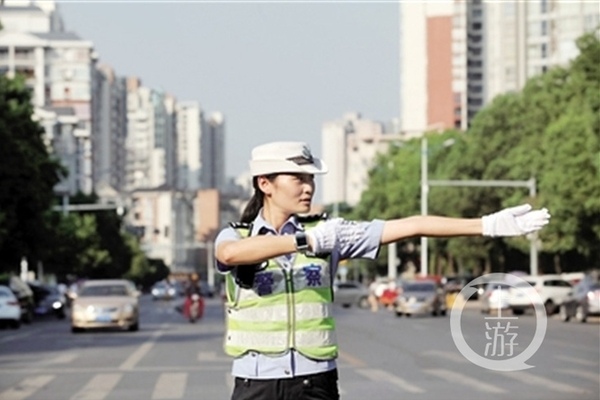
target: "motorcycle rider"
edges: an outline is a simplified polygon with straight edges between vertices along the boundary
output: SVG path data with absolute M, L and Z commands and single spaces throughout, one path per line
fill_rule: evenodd
M 189 319 L 192 320 L 198 319 L 202 317 L 204 309 L 204 301 L 202 295 L 199 278 L 198 274 L 194 273 L 191 275 L 185 290 L 184 316 Z M 197 307 L 198 307 L 196 315 L 192 316 L 191 309 L 194 301 L 198 301 Z

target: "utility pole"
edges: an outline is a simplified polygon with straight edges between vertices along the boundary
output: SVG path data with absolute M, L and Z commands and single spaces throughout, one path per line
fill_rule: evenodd
M 536 179 L 532 177 L 528 180 L 433 180 L 427 181 L 428 185 L 435 186 L 460 187 L 521 187 L 528 188 L 530 197 L 535 198 L 537 194 L 536 189 Z M 527 236 L 530 241 L 530 275 L 534 276 L 538 275 L 539 266 L 538 265 L 538 249 L 539 241 L 537 231 Z M 427 201 L 427 196 L 425 196 L 425 204 Z

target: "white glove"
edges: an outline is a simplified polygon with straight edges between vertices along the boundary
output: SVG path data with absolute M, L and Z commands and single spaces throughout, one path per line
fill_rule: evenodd
M 485 236 L 517 236 L 527 234 L 538 230 L 549 223 L 550 215 L 546 207 L 538 210 L 531 211 L 532 206 L 528 204 L 524 204 L 519 206 L 504 209 L 498 212 L 488 215 L 482 217 L 482 234 Z
M 308 238 L 312 253 L 326 253 L 330 252 L 334 249 L 337 239 L 338 234 L 336 229 L 340 222 L 341 218 L 335 218 L 326 221 L 307 231 L 306 234 Z

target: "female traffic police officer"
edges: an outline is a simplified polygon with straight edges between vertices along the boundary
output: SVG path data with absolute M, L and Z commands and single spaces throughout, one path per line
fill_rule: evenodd
M 332 283 L 339 261 L 351 258 L 375 258 L 381 245 L 415 236 L 464 236 L 469 235 L 514 236 L 536 231 L 549 222 L 550 217 L 546 209 L 532 211 L 529 205 L 514 207 L 480 218 L 467 219 L 432 216 L 415 216 L 394 220 L 350 221 L 339 218 L 324 220 L 319 216 L 301 217 L 310 211 L 315 188 L 314 175 L 328 172 L 326 164 L 312 155 L 308 146 L 301 142 L 273 142 L 253 148 L 250 166 L 255 191 L 244 211 L 240 223 L 235 223 L 221 231 L 215 242 L 216 268 L 225 275 L 226 291 L 227 330 L 224 344 L 226 353 L 234 357 L 232 373 L 235 378 L 232 400 L 326 400 L 339 399 L 336 363 L 338 351 L 332 308 Z

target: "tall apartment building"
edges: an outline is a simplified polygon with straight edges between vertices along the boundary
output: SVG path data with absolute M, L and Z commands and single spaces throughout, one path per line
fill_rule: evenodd
M 487 104 L 499 94 L 522 89 L 528 79 L 545 72 L 553 66 L 565 66 L 578 55 L 576 39 L 587 32 L 591 32 L 600 25 L 600 7 L 598 2 L 582 0 L 569 1 L 551 0 L 539 0 L 523 2 L 495 2 L 486 0 L 479 5 L 485 34 L 483 41 L 485 50 L 484 71 L 483 104 Z
M 167 168 L 172 160 L 174 151 L 171 147 L 174 143 L 173 137 L 174 131 L 172 110 L 174 101 L 172 97 L 150 88 L 143 86 L 138 78 L 130 77 L 127 81 L 127 106 L 128 134 L 126 142 L 127 161 L 126 174 L 126 187 L 128 191 L 144 188 L 156 188 L 160 186 L 167 186 L 168 178 L 173 179 L 174 172 L 168 172 Z
M 390 142 L 401 140 L 402 136 L 394 132 L 386 132 L 382 123 L 362 118 L 359 113 L 346 113 L 341 120 L 328 121 L 323 124 L 321 137 L 322 141 L 322 157 L 329 167 L 329 172 L 322 177 L 323 204 L 347 203 L 352 206 L 357 204 L 368 183 L 368 171 L 373 165 L 377 153 L 386 151 Z
M 416 136 L 428 129 L 466 128 L 476 114 L 499 94 L 521 90 L 529 78 L 545 72 L 552 66 L 565 65 L 578 54 L 575 41 L 579 36 L 598 27 L 600 20 L 599 3 L 582 0 L 565 1 L 559 0 L 498 1 L 490 0 L 448 0 L 436 2 L 404 2 L 400 4 L 400 41 L 401 129 L 407 137 Z
M 400 2 L 400 124 L 400 129 L 407 138 L 418 136 L 427 129 L 451 128 L 457 125 L 455 114 L 455 98 L 452 86 L 452 38 L 451 34 L 453 9 L 451 0 L 444 2 Z
M 2 23 L 3 29 L 11 31 L 30 32 L 36 32 L 40 33 L 49 32 L 59 32 L 64 31 L 64 27 L 62 17 L 57 8 L 55 1 L 47 0 L 4 0 L 1 5 L 0 22 Z
M 173 95 L 166 94 L 164 98 L 165 116 L 165 138 L 164 142 L 165 148 L 166 183 L 167 188 L 175 188 L 177 181 L 177 121 L 176 110 L 177 100 Z
M 94 72 L 94 79 L 92 123 L 93 131 L 92 137 L 94 186 L 96 190 L 100 187 L 109 187 L 120 194 L 125 188 L 126 154 L 127 122 L 127 92 L 125 79 L 117 76 L 112 68 L 107 65 L 98 65 Z
M 216 189 L 223 190 L 225 186 L 225 123 L 223 114 L 219 112 L 215 112 L 208 115 L 203 124 L 200 143 L 201 151 L 201 184 L 203 189 Z
M 201 188 L 201 154 L 200 149 L 203 120 L 203 116 L 202 111 L 198 103 L 194 101 L 178 102 L 176 106 L 177 132 L 177 181 L 176 188 L 179 190 L 197 190 Z
M 93 190 L 91 137 L 92 131 L 91 111 L 92 103 L 92 74 L 97 58 L 91 42 L 83 40 L 73 33 L 62 31 L 62 21 L 52 1 L 42 2 L 29 2 L 7 1 L 4 6 L 0 6 L 0 21 L 3 25 L 0 35 L 0 73 L 13 77 L 18 74 L 25 77 L 26 84 L 32 91 L 32 102 L 38 119 L 43 120 L 43 125 L 53 132 L 47 142 L 52 145 L 57 138 L 56 133 L 60 131 L 62 144 L 69 142 L 73 145 L 63 146 L 57 151 L 72 177 L 61 183 L 61 191 L 72 193 L 79 191 L 89 193 Z M 73 135 L 69 140 L 63 135 Z M 56 120 L 52 120 L 52 116 L 57 116 Z M 63 129 L 65 122 L 68 126 Z M 66 114 L 71 116 L 65 119 Z M 77 120 L 73 121 L 73 115 Z

